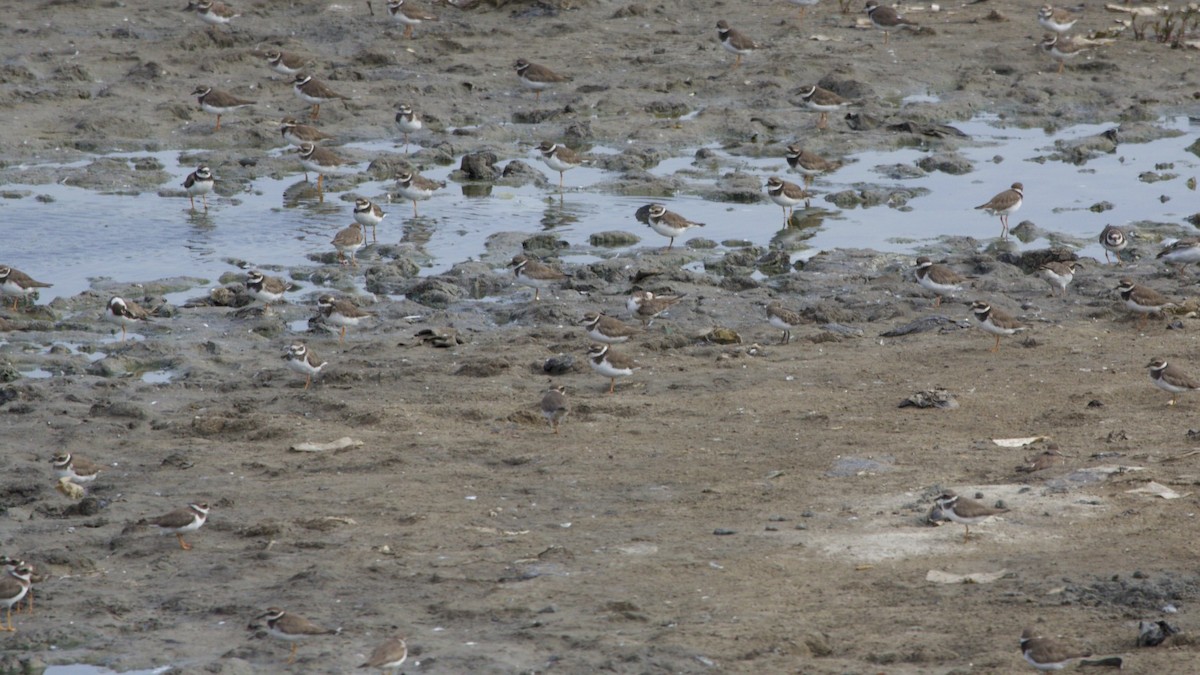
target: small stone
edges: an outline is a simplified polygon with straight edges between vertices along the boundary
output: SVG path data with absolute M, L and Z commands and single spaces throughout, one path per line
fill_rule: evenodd
M 727 536 L 736 534 L 736 530 L 724 528 L 718 528 L 713 531 L 713 535 L 722 536 Z
M 575 361 L 574 357 L 569 355 L 564 355 L 547 358 L 541 369 L 546 373 L 552 375 L 561 375 L 570 372 L 574 369 Z
M 631 246 L 636 244 L 640 241 L 639 237 L 631 233 L 623 231 L 615 231 L 612 230 L 594 233 L 589 237 L 589 242 L 592 246 L 613 248 Z

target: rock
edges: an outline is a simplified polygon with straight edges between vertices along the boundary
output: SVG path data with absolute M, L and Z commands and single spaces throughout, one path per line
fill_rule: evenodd
M 805 636 L 804 642 L 813 656 L 818 657 L 827 657 L 833 654 L 833 650 L 829 643 L 828 637 L 822 633 L 814 631 Z
M 927 172 L 938 171 L 953 175 L 964 175 L 974 170 L 972 163 L 965 157 L 955 152 L 941 152 L 924 156 L 916 162 L 917 166 Z
M 946 390 L 940 388 L 931 390 L 918 391 L 901 402 L 898 407 L 902 408 L 907 407 L 928 408 L 933 407 L 941 409 L 955 409 L 960 406 L 953 394 Z
M 500 358 L 490 358 L 465 363 L 454 371 L 454 375 L 474 377 L 493 377 L 499 375 L 508 369 L 511 365 L 507 360 Z
M 408 299 L 422 305 L 439 309 L 446 309 L 453 303 L 462 299 L 464 295 L 463 289 L 451 282 L 437 277 L 431 277 L 422 280 L 410 288 L 405 292 Z
M 825 196 L 825 200 L 843 209 L 853 209 L 865 202 L 859 192 L 855 190 L 844 190 Z
M 502 184 L 509 186 L 517 187 L 532 184 L 538 187 L 546 188 L 550 186 L 550 182 L 542 172 L 521 160 L 512 160 L 507 163 L 502 171 Z
M 13 364 L 7 362 L 0 365 L 0 382 L 14 382 L 23 378 L 23 376 Z
M 365 287 L 369 292 L 379 295 L 396 295 L 405 293 L 412 284 L 411 280 L 419 275 L 420 269 L 416 263 L 407 258 L 400 258 L 389 263 L 373 265 L 365 272 Z
M 416 169 L 409 160 L 399 155 L 390 155 L 379 157 L 370 162 L 367 168 L 367 172 L 374 180 L 392 180 L 399 172 L 415 172 Z
M 1031 221 L 1027 220 L 1023 220 L 1014 227 L 1010 228 L 1010 234 L 1023 243 L 1028 243 L 1044 236 L 1045 232 Z
M 718 201 L 740 203 L 756 203 L 761 201 L 764 195 L 762 184 L 757 176 L 738 171 L 734 171 L 721 177 L 713 189 L 703 196 L 707 199 Z
M 552 375 L 562 375 L 570 372 L 574 370 L 576 361 L 574 357 L 570 355 L 560 355 L 546 359 L 542 366 L 542 371 L 547 374 Z
M 874 172 L 879 174 L 886 178 L 893 180 L 915 179 L 923 177 L 927 175 L 926 171 L 919 167 L 906 164 L 893 164 L 891 165 L 879 165 L 873 168 Z
M 867 83 L 831 73 L 823 77 L 818 81 L 817 86 L 833 92 L 846 99 L 857 100 L 877 98 L 873 88 Z
M 512 282 L 511 274 L 498 274 L 489 266 L 480 262 L 466 262 L 457 264 L 441 276 L 445 279 L 451 279 L 466 292 L 469 297 L 478 299 L 499 294 L 509 288 Z
M 676 102 L 658 100 L 646 104 L 643 108 L 644 111 L 656 117 L 663 118 L 679 118 L 691 112 L 691 108 L 682 102 Z
M 420 344 L 436 348 L 451 348 L 468 342 L 454 328 L 427 328 L 421 330 L 414 334 L 414 337 Z
M 488 151 L 478 151 L 464 155 L 460 163 L 459 171 L 466 180 L 493 181 L 500 177 L 501 171 L 494 165 L 497 160 L 495 153 Z
M 867 113 L 857 112 L 847 112 L 844 118 L 848 127 L 853 130 L 858 131 L 869 131 L 880 127 L 885 122 L 876 116 Z
M 649 10 L 643 5 L 634 3 L 622 7 L 618 9 L 612 14 L 610 18 L 615 19 L 634 17 L 646 16 Z
M 134 404 L 126 402 L 99 402 L 92 405 L 89 411 L 89 416 L 95 417 L 102 416 L 142 420 L 148 417 L 144 409 Z
M 590 121 L 585 120 L 578 120 L 569 124 L 563 132 L 561 136 L 564 142 L 568 144 L 571 148 L 577 149 L 585 144 L 591 139 L 593 134 Z
M 523 250 L 526 254 L 543 257 L 556 254 L 560 250 L 569 248 L 569 242 L 560 239 L 556 234 L 547 233 L 530 236 L 523 240 L 521 244 Z
M 759 259 L 767 253 L 765 248 L 751 246 L 729 251 L 725 255 L 704 261 L 705 271 L 721 275 L 747 274 L 756 267 Z
M 640 238 L 630 232 L 610 230 L 592 234 L 589 238 L 589 242 L 592 246 L 613 248 L 633 246 L 640 242 Z
M 711 343 L 725 345 L 742 343 L 742 338 L 737 332 L 725 327 L 716 327 L 704 335 L 703 339 Z
M 791 273 L 792 267 L 790 257 L 787 252 L 779 250 L 771 250 L 756 260 L 756 268 L 761 272 L 769 276 Z

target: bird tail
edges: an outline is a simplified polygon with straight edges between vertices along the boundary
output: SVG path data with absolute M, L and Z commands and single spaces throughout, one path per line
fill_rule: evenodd
M 1123 662 L 1122 657 L 1116 656 L 1090 660 L 1084 659 L 1079 662 L 1079 667 L 1086 667 L 1090 666 L 1095 667 L 1115 667 L 1119 669 L 1123 668 Z

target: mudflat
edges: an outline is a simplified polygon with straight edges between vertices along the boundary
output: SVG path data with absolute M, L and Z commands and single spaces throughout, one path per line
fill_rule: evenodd
M 564 266 L 573 276 L 533 300 L 504 264 L 522 250 L 548 256 L 517 233 L 495 239 L 486 258 L 393 293 L 353 298 L 376 316 L 340 336 L 321 327 L 297 334 L 323 285 L 375 288 L 398 264 L 391 259 L 347 269 L 330 256 L 314 269 L 273 271 L 303 288 L 268 311 L 250 301 L 236 274 L 188 304 L 161 301 L 188 280 L 118 280 L 52 303 L 4 310 L 0 553 L 31 561 L 39 571 L 34 614 L 15 614 L 16 633 L 0 635 L 0 670 L 85 661 L 119 670 L 170 665 L 175 673 L 351 672 L 377 645 L 398 632 L 409 640 L 408 672 L 471 673 L 596 672 L 1011 673 L 1026 668 L 1017 641 L 1026 626 L 1101 654 L 1123 654 L 1130 673 L 1194 673 L 1197 654 L 1186 631 L 1198 589 L 1194 567 L 1195 393 L 1172 396 L 1154 386 L 1145 364 L 1160 357 L 1200 377 L 1188 278 L 1155 263 L 1153 243 L 1136 242 L 1123 267 L 1086 260 L 1064 297 L 1053 297 L 1026 254 L 983 244 L 999 225 L 981 217 L 981 240 L 949 243 L 938 257 L 974 278 L 940 304 L 914 281 L 911 257 L 860 250 L 824 252 L 786 273 L 751 275 L 766 252 L 731 253 L 719 273 L 685 267 L 708 253 L 639 247 L 594 264 Z M 799 19 L 789 3 L 481 3 L 465 9 L 439 4 L 408 40 L 378 0 L 370 4 L 243 2 L 229 26 L 210 26 L 172 4 L 97 2 L 17 3 L 0 28 L 3 179 L 11 182 L 26 163 L 74 161 L 113 150 L 202 152 L 233 193 L 267 171 L 299 171 L 276 126 L 311 111 L 264 61 L 267 50 L 297 51 L 344 100 L 321 105 L 319 126 L 342 141 L 396 139 L 395 105 L 408 102 L 427 120 L 411 149 L 378 159 L 380 167 L 453 161 L 483 150 L 511 163 L 543 139 L 622 147 L 630 157 L 718 143 L 736 153 L 767 156 L 796 141 L 833 158 L 862 148 L 969 142 L 887 130 L 887 123 L 951 124 L 985 111 L 1039 127 L 1100 120 L 1145 127 L 1196 106 L 1196 52 L 1122 34 L 1065 67 L 1037 50 L 1036 8 L 1007 0 L 905 12 L 926 30 L 881 32 L 861 26 L 862 8 L 824 2 Z M 624 305 L 635 287 L 683 299 L 617 350 L 638 363 L 615 387 L 587 366 L 583 313 L 602 310 L 640 327 Z M 247 625 L 274 605 L 341 632 L 304 641 L 288 666 L 289 645 Z M 927 523 L 933 500 L 945 489 L 1010 511 L 971 528 Z M 104 467 L 81 501 L 57 493 L 49 457 L 69 450 Z M 1167 294 L 1183 309 L 1141 324 L 1112 292 L 1123 276 Z M 855 101 L 856 131 L 836 112 L 823 132 L 798 92 L 821 80 Z M 178 542 L 137 523 L 195 501 L 212 506 L 207 524 Z M 100 317 L 110 294 L 152 306 L 155 319 L 126 340 Z M 1013 313 L 1029 330 L 996 343 L 969 319 L 976 298 Z M 215 120 L 189 94 L 203 83 L 256 103 Z M 512 67 L 522 57 L 570 77 L 534 97 Z M 327 364 L 311 387 L 282 360 L 292 342 L 303 342 Z M 720 18 L 762 44 L 736 67 L 715 36 Z M 1137 621 L 1166 619 L 1186 632 L 1155 649 L 1136 649 Z M 549 385 L 566 385 L 570 412 L 554 435 L 538 406 Z M 789 345 L 766 319 L 773 301 L 801 314 Z M 157 189 L 134 173 L 97 174 L 97 189 Z M 1088 4 L 1080 29 L 1106 29 L 1115 15 Z M 900 406 L 944 389 L 957 407 Z M 1059 453 L 1040 471 L 1019 471 L 1053 444 Z M 983 583 L 946 583 L 934 572 L 986 575 Z M 623 171 L 636 195 L 648 184 L 633 162 Z

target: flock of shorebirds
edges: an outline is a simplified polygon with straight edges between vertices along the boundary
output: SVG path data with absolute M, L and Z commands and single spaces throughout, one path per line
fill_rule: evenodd
M 627 299 L 626 310 L 642 324 L 634 326 L 601 312 L 589 312 L 578 322 L 596 344 L 586 353 L 591 369 L 610 380 L 609 395 L 615 391 L 616 379 L 633 375 L 637 362 L 612 348 L 637 336 L 684 297 L 637 290 Z M 351 171 L 353 164 L 321 144 L 333 136 L 288 116 L 278 126 L 283 139 L 296 147 L 305 175 L 316 173 L 318 195 L 325 175 Z M 790 167 L 804 176 L 803 186 L 772 175 L 765 183 L 766 194 L 783 209 L 786 222 L 795 206 L 809 203 L 812 177 L 836 171 L 842 164 L 815 154 L 798 145 L 790 145 L 785 156 Z M 349 99 L 309 73 L 306 58 L 279 50 L 264 53 L 269 69 L 291 78 L 294 95 L 312 108 L 308 118 L 318 120 L 321 105 Z M 332 242 L 342 263 L 357 266 L 356 252 L 366 245 L 365 228 L 375 229 L 387 215 L 377 203 L 359 197 L 353 208 L 354 223 L 336 234 Z M 256 617 L 268 634 L 291 644 L 289 663 L 295 659 L 297 643 L 308 638 L 336 633 L 292 612 L 273 607 Z M 32 566 L 17 559 L 1 558 L 0 601 L 8 605 L 7 630 L 12 632 L 12 610 L 27 598 L 27 611 L 33 612 L 32 582 L 39 577 Z M 1078 19 L 1065 10 L 1045 6 L 1038 13 L 1037 21 L 1050 32 L 1040 46 L 1058 62 L 1060 74 L 1064 63 L 1084 49 L 1066 36 Z M 1057 669 L 1088 654 L 1066 648 L 1027 629 L 1019 641 L 1026 660 L 1041 670 Z M 533 301 L 540 300 L 540 291 L 568 281 L 568 275 L 556 266 L 519 254 L 509 263 L 515 282 L 533 288 Z M 205 503 L 196 503 L 140 522 L 176 536 L 181 549 L 191 549 L 183 536 L 204 526 L 211 507 Z M 915 281 L 936 295 L 935 306 L 946 296 L 961 292 L 968 279 L 946 265 L 921 256 L 914 269 Z M 375 316 L 347 299 L 323 293 L 317 300 L 318 316 L 344 340 L 347 329 Z M 945 491 L 935 502 L 944 518 L 965 525 L 964 539 L 970 526 L 1006 511 Z M 64 452 L 51 460 L 61 491 L 70 494 L 96 479 L 103 468 L 81 456 Z M 691 228 L 704 226 L 655 203 L 642 208 L 638 215 L 652 230 L 668 239 L 667 250 Z M 1126 307 L 1143 319 L 1176 305 L 1155 290 L 1123 278 L 1116 289 Z M 992 351 L 998 351 L 1001 338 L 1026 330 L 1028 326 L 989 303 L 977 300 L 970 306 L 978 327 L 996 337 Z M 193 91 L 202 110 L 216 116 L 215 130 L 220 130 L 222 117 L 256 103 L 203 84 Z M 1153 384 L 1170 393 L 1173 406 L 1179 393 L 1200 389 L 1200 382 L 1157 357 L 1147 365 Z M 112 296 L 106 307 L 106 319 L 120 326 L 123 341 L 128 330 L 152 321 L 153 313 L 130 299 Z M 543 91 L 570 78 L 522 58 L 513 65 L 519 82 L 539 98 Z M 1023 205 L 1024 185 L 1016 183 L 975 208 L 1001 218 L 1001 238 L 1008 237 L 1008 218 Z M 13 268 L 0 266 L 0 293 L 16 304 L 49 285 Z M 828 115 L 854 103 L 830 91 L 811 85 L 800 90 L 804 106 L 819 114 L 817 128 L 825 128 Z M 244 281 L 248 294 L 268 307 L 283 300 L 290 287 L 286 281 L 251 270 Z M 418 204 L 446 185 L 405 170 L 396 176 L 396 193 L 412 203 L 416 218 Z M 561 192 L 565 173 L 585 163 L 579 154 L 562 144 L 546 140 L 537 148 L 548 168 L 558 173 Z M 295 343 L 283 355 L 287 367 L 305 376 L 306 390 L 327 365 L 304 343 Z M 891 32 L 920 27 L 892 9 L 869 0 L 864 7 L 871 24 L 882 32 L 887 43 Z M 722 19 L 716 25 L 721 46 L 735 56 L 734 68 L 761 46 Z M 396 635 L 379 646 L 361 668 L 398 669 L 408 656 L 404 638 Z M 540 408 L 554 434 L 570 410 L 565 387 L 555 385 L 544 394 Z M 194 211 L 198 196 L 204 209 L 217 180 L 209 166 L 200 166 L 182 183 Z M 401 0 L 387 2 L 388 15 L 404 26 L 404 37 L 412 37 L 413 27 L 438 18 Z M 203 0 L 188 5 L 204 23 L 225 26 L 240 15 L 227 4 Z M 1054 291 L 1065 295 L 1077 269 L 1075 261 L 1048 262 L 1039 270 Z M 1164 263 L 1187 264 L 1200 261 L 1200 238 L 1176 241 L 1157 255 Z M 783 332 L 781 342 L 790 343 L 792 329 L 807 321 L 799 314 L 773 302 L 767 308 L 767 323 Z M 400 105 L 394 118 L 408 150 L 409 135 L 423 130 L 421 118 L 409 105 Z M 1110 225 L 1099 236 L 1106 253 L 1118 256 L 1129 244 L 1127 231 Z M 788 0 L 803 12 L 819 0 Z

